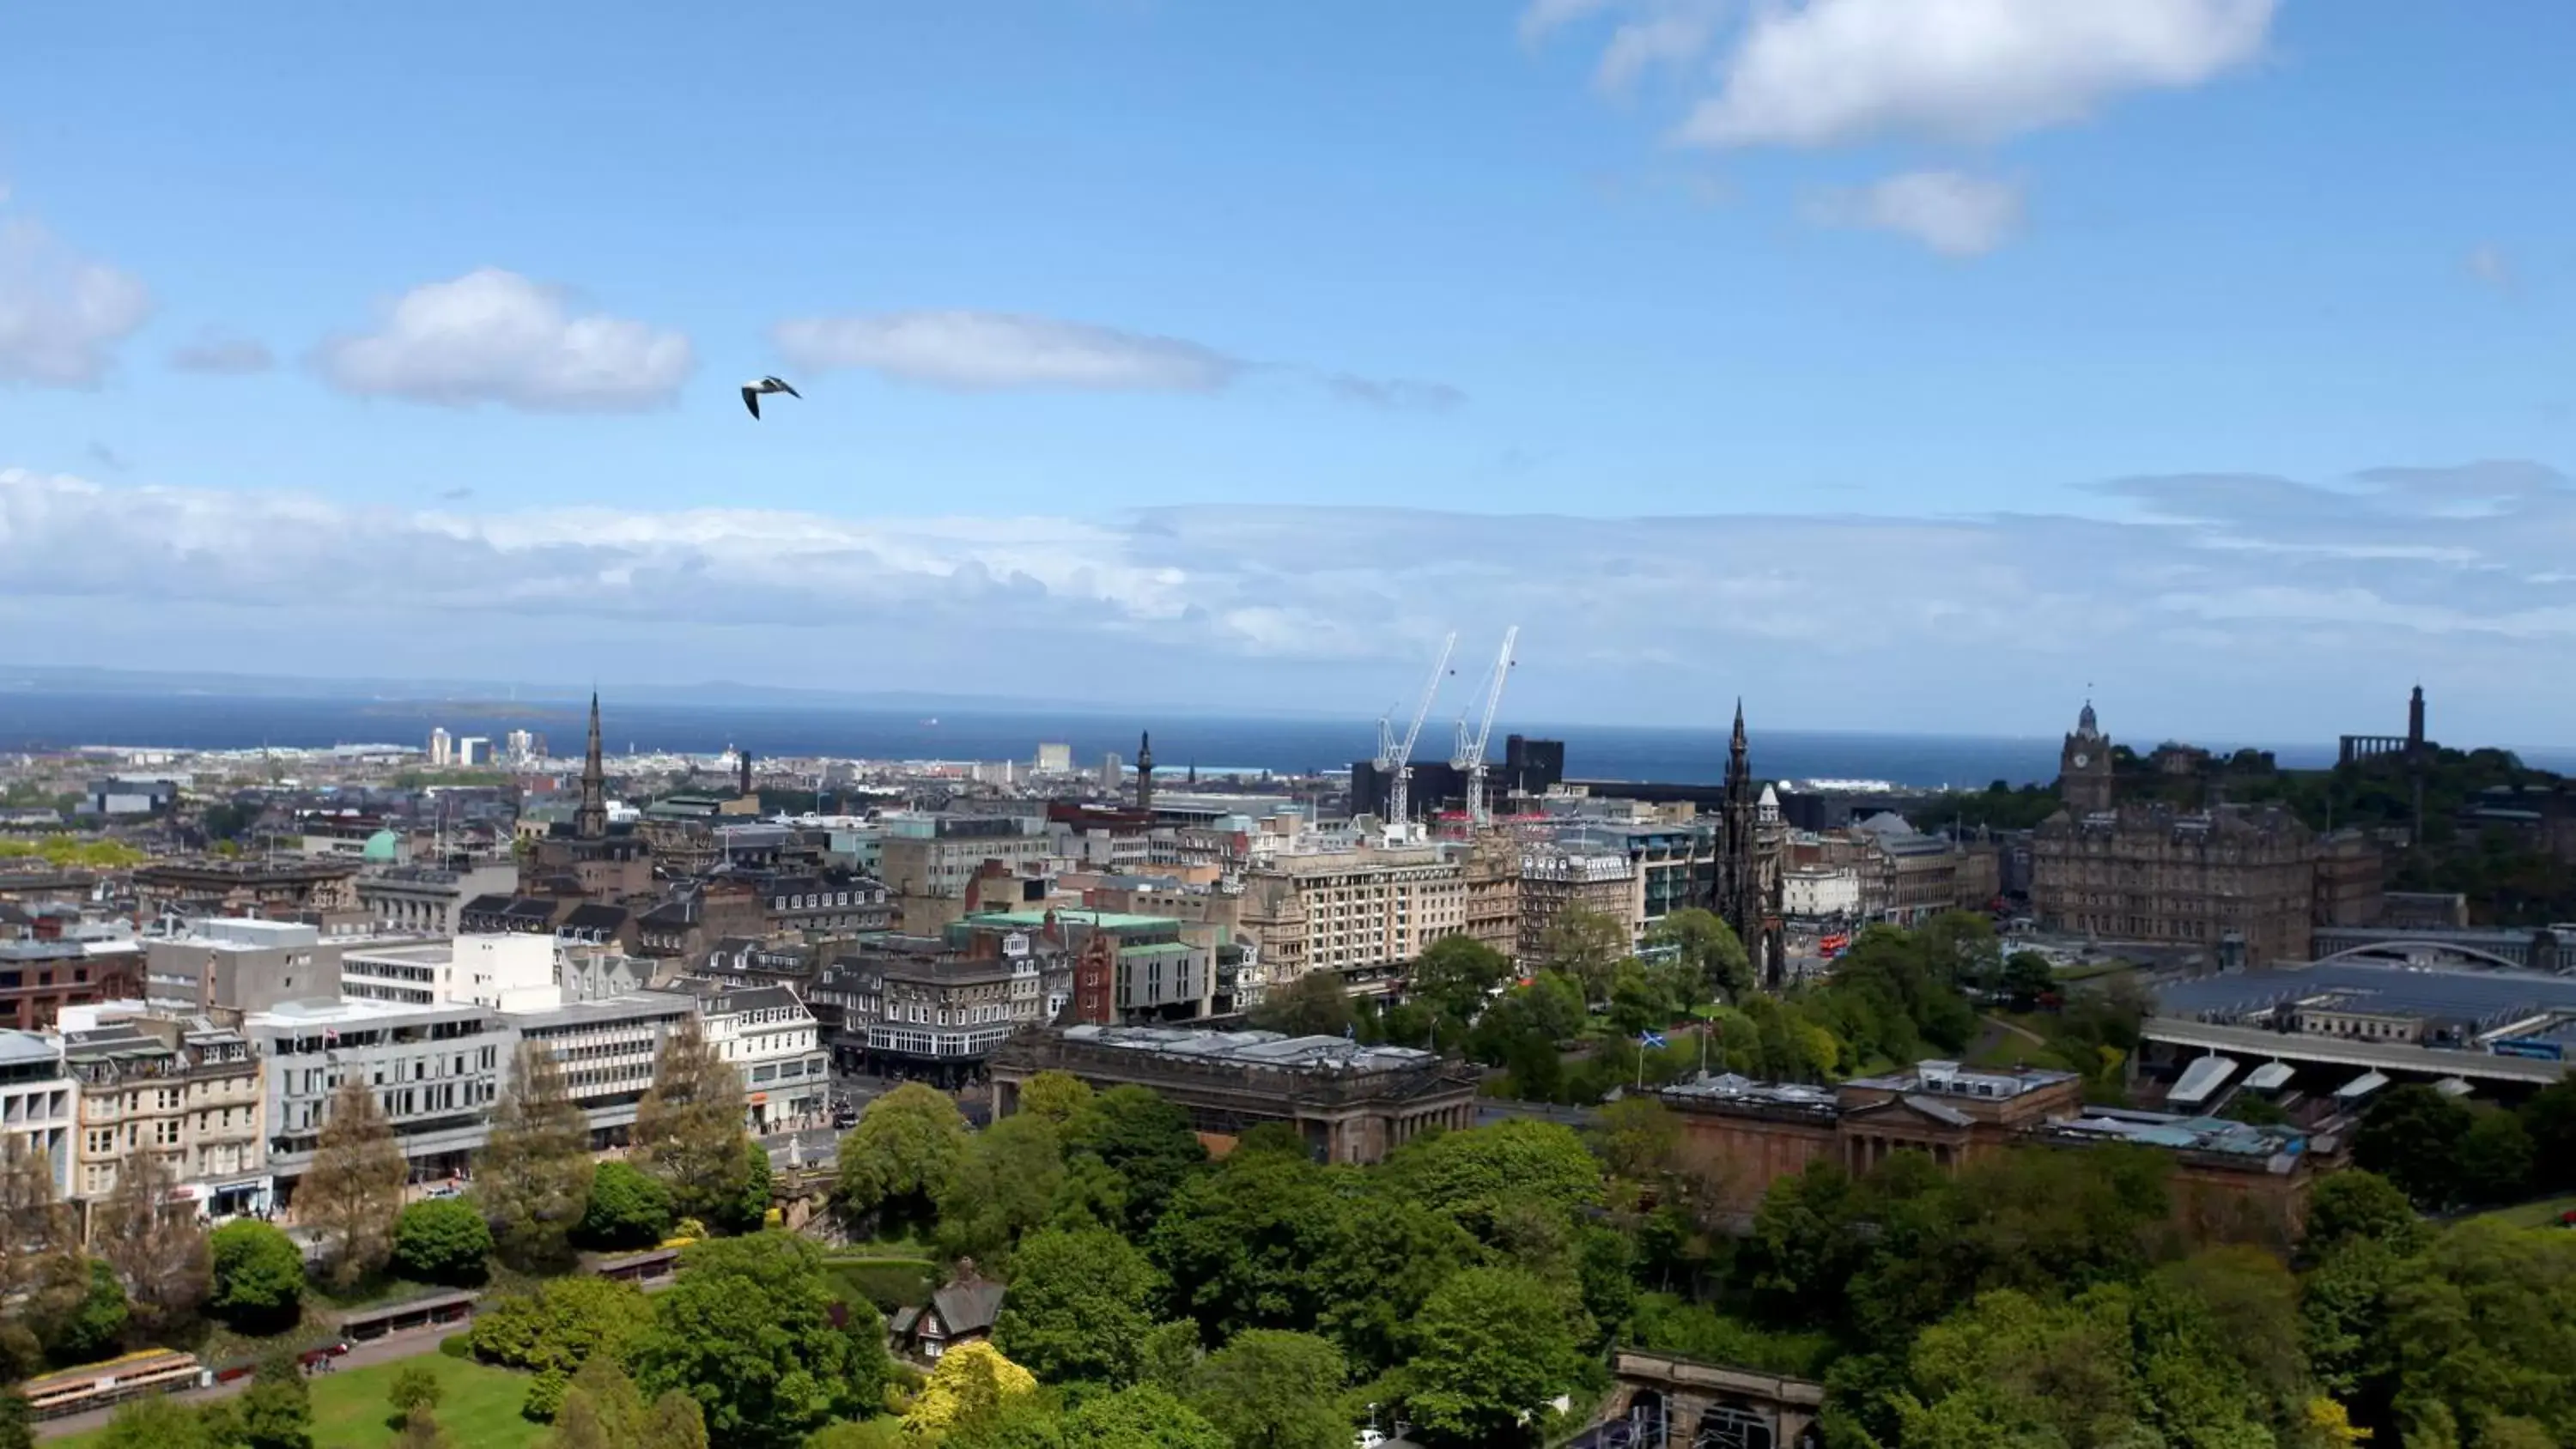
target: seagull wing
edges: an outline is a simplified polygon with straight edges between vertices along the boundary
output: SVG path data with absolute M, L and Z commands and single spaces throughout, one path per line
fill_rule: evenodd
M 801 398 L 801 394 L 793 387 L 782 380 L 773 378 L 769 380 L 776 385 L 777 389 L 786 393 L 790 396 Z
M 759 419 L 758 388 L 747 385 L 740 390 L 745 405 L 755 419 Z

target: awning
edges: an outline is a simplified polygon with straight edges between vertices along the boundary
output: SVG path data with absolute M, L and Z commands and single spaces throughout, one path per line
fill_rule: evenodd
M 2458 1098 L 2470 1095 L 2474 1089 L 2470 1083 L 2458 1077 L 2448 1077 L 2434 1084 L 2434 1091 L 2447 1098 Z
M 2355 1101 L 2387 1085 L 2390 1079 L 2377 1071 L 2367 1071 L 2336 1090 L 2333 1095 L 2337 1100 L 2346 1102 Z
M 2274 1061 L 2256 1068 L 2246 1079 L 2245 1086 L 2249 1089 L 2260 1092 L 2274 1091 L 2287 1084 L 2294 1075 L 2294 1069 L 2285 1063 Z
M 2207 1101 L 2234 1073 L 2238 1064 L 2231 1058 L 2213 1053 L 2192 1062 L 2168 1096 L 2168 1102 L 2183 1106 L 2197 1106 Z

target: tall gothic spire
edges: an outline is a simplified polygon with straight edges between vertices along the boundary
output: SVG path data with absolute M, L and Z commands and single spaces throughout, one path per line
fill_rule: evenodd
M 593 840 L 604 838 L 607 833 L 607 815 L 599 701 L 595 690 L 591 700 L 580 800 L 573 820 L 577 838 Z
M 1140 732 L 1140 743 L 1137 763 L 1137 809 L 1150 810 L 1153 804 L 1153 758 L 1150 743 L 1150 731 Z

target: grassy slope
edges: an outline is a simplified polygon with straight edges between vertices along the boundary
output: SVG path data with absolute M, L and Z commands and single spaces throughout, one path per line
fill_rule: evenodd
M 530 1380 L 524 1375 L 431 1353 L 366 1368 L 323 1375 L 310 1380 L 315 1416 L 314 1442 L 318 1449 L 383 1449 L 396 1441 L 386 1396 L 394 1375 L 403 1368 L 426 1365 L 436 1373 L 446 1391 L 436 1415 L 456 1443 L 479 1449 L 533 1449 L 547 1430 L 518 1414 Z M 101 1436 L 94 1433 L 48 1443 L 51 1449 L 84 1449 Z

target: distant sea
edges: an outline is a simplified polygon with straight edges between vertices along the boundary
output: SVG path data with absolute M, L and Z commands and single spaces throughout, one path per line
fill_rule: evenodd
M 904 710 L 799 706 L 616 704 L 604 705 L 604 743 L 612 755 L 632 750 L 710 754 L 741 746 L 760 756 L 916 760 L 1032 760 L 1041 741 L 1071 745 L 1077 766 L 1090 770 L 1113 751 L 1132 769 L 1139 729 L 1151 729 L 1160 777 L 1178 781 L 1190 768 L 1304 773 L 1341 770 L 1374 750 L 1374 720 L 1274 719 L 1173 715 L 1147 718 L 1080 710 Z M 0 752 L 56 750 L 86 745 L 235 749 L 393 743 L 423 747 L 432 727 L 495 740 L 520 727 L 542 734 L 554 756 L 578 755 L 585 730 L 584 704 L 573 702 L 376 700 L 179 694 L 0 692 Z M 1760 730 L 1750 740 L 1753 769 L 1765 779 L 1878 779 L 1909 787 L 1982 787 L 1992 781 L 2044 782 L 2056 776 L 2059 739 Z M 1491 754 L 1499 760 L 1506 730 L 1565 741 L 1569 777 L 1706 783 L 1722 779 L 1728 742 L 1726 730 L 1497 723 Z M 2271 747 L 2285 766 L 2331 765 L 2333 745 Z M 1417 749 L 1417 759 L 1445 759 L 1452 745 L 1451 721 L 1434 721 Z

